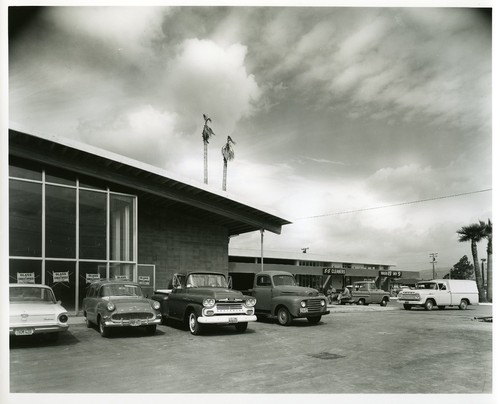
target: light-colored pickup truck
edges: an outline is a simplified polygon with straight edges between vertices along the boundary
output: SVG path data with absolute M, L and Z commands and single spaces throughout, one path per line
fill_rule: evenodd
M 458 306 L 460 310 L 465 310 L 468 305 L 477 305 L 479 301 L 479 296 L 477 287 L 475 281 L 467 280 L 459 280 L 437 279 L 435 280 L 418 282 L 415 289 L 402 291 L 398 295 L 398 302 L 403 304 L 404 310 L 409 310 L 413 307 L 423 307 L 427 310 L 431 310 L 436 306 L 441 310 L 448 306 Z

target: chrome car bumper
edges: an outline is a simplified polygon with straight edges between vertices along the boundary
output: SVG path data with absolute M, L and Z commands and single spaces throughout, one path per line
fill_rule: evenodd
M 138 326 L 157 325 L 161 324 L 161 316 L 160 318 L 150 319 L 139 319 L 113 320 L 105 319 L 104 324 L 107 327 L 115 327 L 134 326 Z
M 202 324 L 234 324 L 244 322 L 252 322 L 257 321 L 257 315 L 250 315 L 236 314 L 234 315 L 225 315 L 205 316 L 201 316 L 197 318 L 198 322 Z
M 314 317 L 326 315 L 330 313 L 329 309 L 324 311 L 317 312 L 319 311 L 301 312 L 297 313 L 295 317 L 299 318 Z
M 64 332 L 69 328 L 69 324 L 58 324 L 36 325 L 31 325 L 28 324 L 20 326 L 9 326 L 9 335 L 19 336 L 24 335 L 29 335 L 47 333 L 60 332 Z

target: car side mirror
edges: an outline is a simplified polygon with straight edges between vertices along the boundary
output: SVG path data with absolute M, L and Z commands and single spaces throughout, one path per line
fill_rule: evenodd
M 228 278 L 228 289 L 232 289 L 233 288 L 232 283 L 232 278 L 230 275 Z

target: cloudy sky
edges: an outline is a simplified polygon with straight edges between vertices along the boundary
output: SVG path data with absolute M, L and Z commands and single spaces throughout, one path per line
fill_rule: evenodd
M 470 245 L 456 241 L 458 228 L 492 217 L 492 119 L 491 94 L 492 32 L 491 13 L 480 9 L 424 8 L 250 7 L 44 7 L 40 9 L 9 9 L 9 121 L 34 133 L 67 137 L 158 166 L 203 185 L 202 113 L 209 115 L 214 135 L 209 144 L 209 186 L 221 190 L 222 174 L 221 148 L 229 135 L 235 142 L 235 159 L 228 165 L 228 195 L 292 221 L 280 235 L 265 233 L 265 249 L 298 253 L 306 246 L 309 253 L 360 261 L 365 260 L 396 264 L 400 270 L 431 270 L 429 253 L 438 253 L 438 267 L 444 274 L 464 255 L 470 256 Z M 230 247 L 260 249 L 260 235 L 256 233 L 232 238 Z M 479 245 L 480 258 L 486 258 L 484 242 Z

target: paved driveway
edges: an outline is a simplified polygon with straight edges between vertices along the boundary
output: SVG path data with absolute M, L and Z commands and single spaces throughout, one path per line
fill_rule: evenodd
M 491 306 L 476 306 L 464 311 L 453 309 L 427 311 L 415 309 L 410 311 L 400 310 L 396 303 L 392 302 L 388 307 L 370 306 L 363 308 L 356 306 L 338 306 L 315 327 L 302 320 L 294 321 L 290 327 L 282 327 L 271 321 L 251 323 L 245 333 L 239 334 L 231 327 L 212 327 L 200 336 L 193 336 L 179 326 L 159 326 L 155 336 L 146 336 L 140 329 L 119 330 L 110 338 L 102 338 L 96 329 L 87 329 L 80 319 L 72 319 L 70 330 L 56 344 L 34 339 L 10 342 L 10 393 L 302 393 L 353 394 L 368 393 L 403 394 L 412 393 L 492 393 L 492 324 L 474 318 L 491 315 Z

